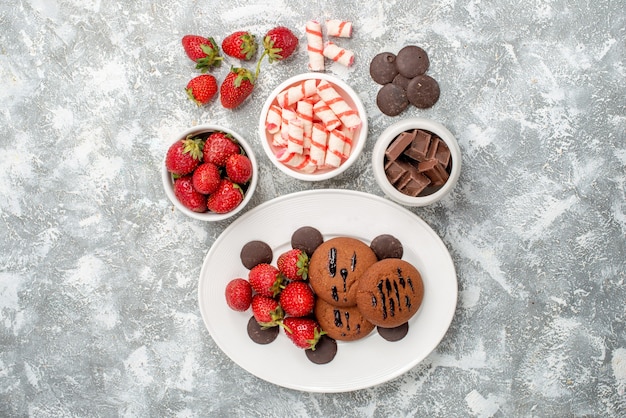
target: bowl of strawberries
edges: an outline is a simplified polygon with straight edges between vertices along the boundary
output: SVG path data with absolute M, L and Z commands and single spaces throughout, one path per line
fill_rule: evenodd
M 166 153 L 162 170 L 163 187 L 169 199 L 178 210 L 192 218 L 205 221 L 220 221 L 232 217 L 243 209 L 251 199 L 258 181 L 258 165 L 251 146 L 241 135 L 226 127 L 206 124 L 190 128 L 178 135 Z

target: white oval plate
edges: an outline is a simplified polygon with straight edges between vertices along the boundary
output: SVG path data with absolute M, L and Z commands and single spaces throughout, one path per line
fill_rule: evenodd
M 199 305 L 202 317 L 211 336 L 220 349 L 241 367 L 259 378 L 283 387 L 310 392 L 343 392 L 366 388 L 383 383 L 408 371 L 424 359 L 441 341 L 450 325 L 456 308 L 458 289 L 456 273 L 450 254 L 442 241 L 426 223 L 410 211 L 390 201 L 377 196 L 355 191 L 325 189 L 299 192 L 279 197 L 264 203 L 244 214 L 227 227 L 210 248 L 202 267 L 199 280 Z M 282 332 L 274 342 L 259 346 L 248 337 L 246 329 L 251 312 L 234 312 L 226 305 L 224 294 L 225 285 L 232 279 L 238 277 L 247 278 L 248 271 L 240 261 L 240 249 L 250 240 L 262 240 L 274 249 L 274 265 L 279 254 L 291 248 L 291 234 L 301 226 L 312 226 L 320 230 L 326 239 L 338 236 L 351 236 L 369 244 L 374 237 L 383 234 L 392 234 L 402 242 L 404 249 L 404 259 L 415 265 L 422 275 L 425 291 L 423 303 L 416 315 L 409 321 L 409 335 L 397 342 L 387 342 L 375 330 L 365 338 L 354 342 L 338 342 L 337 356 L 328 364 L 318 365 L 309 361 L 303 350 L 297 348 Z

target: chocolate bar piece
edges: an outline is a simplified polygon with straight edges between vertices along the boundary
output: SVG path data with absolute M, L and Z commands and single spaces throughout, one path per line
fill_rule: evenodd
M 400 191 L 405 194 L 414 197 L 419 195 L 431 182 L 429 178 L 422 174 L 419 174 L 415 177 L 411 177 L 409 180 Z
M 421 130 L 414 130 L 415 136 L 409 148 L 405 150 L 404 155 L 405 155 L 417 161 L 422 161 L 426 160 L 426 156 L 430 145 L 431 139 L 431 134 L 425 131 Z
M 440 162 L 443 167 L 448 167 L 450 160 L 451 156 L 450 151 L 448 147 L 444 142 L 440 140 L 435 154 L 435 158 Z
M 414 139 L 414 135 L 408 132 L 402 132 L 396 137 L 388 147 L 385 152 L 385 156 L 391 161 L 395 161 L 406 149 L 410 145 Z
M 398 161 L 389 161 L 385 166 L 385 173 L 390 183 L 395 184 L 406 172 L 406 168 L 401 165 Z
M 435 159 L 431 159 L 426 161 L 420 162 L 417 167 L 418 172 L 422 173 L 428 177 L 431 181 L 433 186 L 440 186 L 444 184 L 448 179 L 449 175 L 445 169 L 439 161 Z

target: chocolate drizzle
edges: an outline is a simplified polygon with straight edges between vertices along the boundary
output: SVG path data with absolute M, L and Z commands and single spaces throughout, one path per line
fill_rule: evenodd
M 329 256 L 328 263 L 329 273 L 331 277 L 335 277 L 337 268 L 337 249 L 333 247 L 329 249 Z
M 354 252 L 351 258 L 351 270 L 354 271 L 355 271 L 357 263 L 357 257 L 356 252 Z
M 339 310 L 338 309 L 334 309 L 334 323 L 336 327 L 343 327 L 342 319 L 341 318 L 341 314 Z

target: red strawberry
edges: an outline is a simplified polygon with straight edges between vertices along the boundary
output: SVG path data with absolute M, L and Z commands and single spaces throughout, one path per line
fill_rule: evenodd
M 196 35 L 185 35 L 182 39 L 182 44 L 185 51 L 189 58 L 196 63 L 196 68 L 201 70 L 201 72 L 205 72 L 212 67 L 220 65 L 223 58 L 219 56 L 219 48 L 213 38 L 208 38 Z
M 309 318 L 287 317 L 282 322 L 283 330 L 284 328 L 286 334 L 296 346 L 305 349 L 315 350 L 316 345 L 321 336 L 325 334 L 321 329 L 318 323 L 313 319 Z
M 243 184 L 249 181 L 252 175 L 252 164 L 250 160 L 246 155 L 240 154 L 233 154 L 227 159 L 225 167 L 227 175 L 230 179 L 232 181 L 239 184 Z
M 270 297 L 256 294 L 252 297 L 252 301 L 251 303 L 253 315 L 258 323 L 264 327 L 270 327 L 277 326 L 282 320 L 284 316 L 282 309 L 279 304 L 278 301 Z
M 300 281 L 294 281 L 287 284 L 280 294 L 279 298 L 279 302 L 286 315 L 297 317 L 302 317 L 312 313 L 315 303 L 315 297 L 312 289 L 307 283 Z
M 236 311 L 245 311 L 250 307 L 252 299 L 252 289 L 249 282 L 242 278 L 235 278 L 228 283 L 225 290 L 225 296 L 227 304 L 230 308 Z
M 209 210 L 215 213 L 226 213 L 231 211 L 237 207 L 243 200 L 243 192 L 241 187 L 227 179 L 222 179 L 217 188 L 212 194 L 210 194 L 207 200 L 207 206 Z
M 279 255 L 277 262 L 277 266 L 280 272 L 287 278 L 291 280 L 307 280 L 308 276 L 308 271 L 309 259 L 306 253 L 299 249 L 293 249 Z
M 253 75 L 250 71 L 244 68 L 232 68 L 222 83 L 220 90 L 220 96 L 222 107 L 229 109 L 233 109 L 241 105 L 252 92 L 254 88 L 255 77 Z
M 267 263 L 261 263 L 252 268 L 249 272 L 248 279 L 254 291 L 258 294 L 270 297 L 276 296 L 281 291 L 282 279 L 277 268 Z
M 194 171 L 192 175 L 192 180 L 194 188 L 201 193 L 206 194 L 211 194 L 216 190 L 221 180 L 221 177 L 219 169 L 214 163 L 206 162 L 199 165 Z
M 174 193 L 178 200 L 187 208 L 195 212 L 207 212 L 207 197 L 193 188 L 191 175 L 187 175 L 179 178 L 174 181 Z
M 207 104 L 215 95 L 218 89 L 217 82 L 214 76 L 208 74 L 204 74 L 193 78 L 189 81 L 186 87 L 186 91 L 189 98 L 199 106 Z
M 167 170 L 175 176 L 182 176 L 190 173 L 199 165 L 203 155 L 204 141 L 190 136 L 185 139 L 177 141 L 168 149 L 165 162 Z
M 268 55 L 270 63 L 288 58 L 296 49 L 298 45 L 298 39 L 291 30 L 283 26 L 279 26 L 268 31 L 263 40 L 263 45 L 265 50 L 264 53 Z
M 249 60 L 253 57 L 257 50 L 256 37 L 248 31 L 237 31 L 226 37 L 222 43 L 222 49 L 225 54 L 243 60 Z
M 210 162 L 220 167 L 224 166 L 229 156 L 233 154 L 237 154 L 241 153 L 239 145 L 233 140 L 231 136 L 223 132 L 218 131 L 211 134 L 207 139 L 203 148 L 203 157 L 205 162 Z

